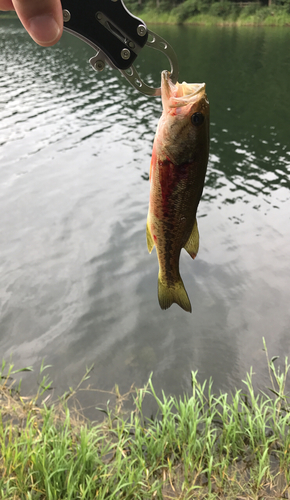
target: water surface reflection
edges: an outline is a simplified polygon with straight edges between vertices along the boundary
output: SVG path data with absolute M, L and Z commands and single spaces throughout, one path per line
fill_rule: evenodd
M 176 394 L 190 389 L 190 371 L 198 369 L 201 380 L 213 376 L 215 388 L 228 390 L 238 385 L 251 365 L 255 366 L 257 385 L 264 386 L 267 375 L 262 347 L 262 335 L 266 338 L 270 353 L 283 355 L 289 351 L 289 326 L 290 278 L 288 249 L 290 245 L 289 203 L 290 171 L 289 131 L 290 103 L 288 88 L 290 75 L 289 54 L 284 50 L 290 41 L 289 29 L 263 29 L 155 27 L 177 50 L 181 66 L 181 80 L 206 82 L 211 105 L 211 154 L 204 195 L 199 207 L 200 253 L 193 263 L 184 252 L 181 257 L 181 271 L 193 308 L 191 316 L 174 306 L 166 312 L 160 310 L 157 300 L 157 258 L 147 253 L 145 231 L 149 192 L 148 173 L 153 138 L 161 109 L 160 100 L 138 95 L 113 69 L 96 76 L 87 62 L 92 50 L 66 33 L 56 48 L 43 49 L 33 44 L 17 22 L 3 22 L 0 27 L 2 72 L 0 78 L 1 105 L 0 110 L 1 227 L 0 352 L 5 359 L 12 353 L 15 364 L 39 366 L 43 357 L 51 364 L 56 388 L 60 392 L 80 381 L 86 365 L 96 364 L 90 382 L 101 389 L 110 389 L 117 381 L 122 392 L 134 382 L 142 386 L 152 370 L 156 388 Z M 139 65 L 154 85 L 159 85 L 160 61 L 158 54 L 151 54 L 150 60 L 143 57 Z M 31 383 L 31 376 L 25 379 L 26 389 Z

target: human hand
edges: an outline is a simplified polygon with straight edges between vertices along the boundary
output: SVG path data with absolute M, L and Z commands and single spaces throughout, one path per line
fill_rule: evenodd
M 50 46 L 55 44 L 61 37 L 63 28 L 63 18 L 60 0 L 0 0 L 0 10 L 6 11 L 15 10 L 24 27 L 35 42 L 42 46 Z

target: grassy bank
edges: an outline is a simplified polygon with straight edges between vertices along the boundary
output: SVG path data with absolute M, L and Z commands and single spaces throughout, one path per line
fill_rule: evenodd
M 215 26 L 249 26 L 290 27 L 290 14 L 279 12 L 275 15 L 265 12 L 261 15 L 255 14 L 243 17 L 237 17 L 229 15 L 221 16 L 216 16 L 208 14 L 198 14 L 184 18 L 186 19 L 179 20 L 175 13 L 172 12 L 168 13 L 160 13 L 154 10 L 146 10 L 143 12 L 138 12 L 138 16 L 142 18 L 145 23 L 150 26 L 150 24 L 194 25 Z M 268 10 L 266 7 L 264 11 Z
M 179 399 L 167 396 L 157 397 L 151 379 L 145 388 L 134 391 L 134 409 L 126 416 L 121 409 L 123 400 L 117 391 L 115 409 L 104 408 L 104 422 L 95 424 L 86 421 L 79 413 L 68 409 L 69 401 L 76 395 L 72 390 L 50 407 L 39 403 L 49 385 L 44 377 L 37 395 L 33 398 L 23 398 L 11 383 L 12 367 L 5 371 L 5 362 L 2 367 L 0 394 L 0 498 L 7 499 L 132 499 L 254 498 L 290 497 L 290 407 L 285 392 L 287 374 L 289 367 L 287 360 L 282 371 L 275 367 L 276 358 L 269 360 L 266 350 L 273 398 L 263 394 L 254 394 L 251 372 L 245 379 L 245 390 L 229 394 L 213 395 L 211 383 L 199 385 L 196 373 L 192 373 L 192 394 Z M 142 410 L 144 399 L 152 397 L 156 400 L 159 411 L 153 420 L 145 419 Z
M 131 12 L 144 20 L 146 24 L 194 24 L 210 26 L 213 25 L 260 26 L 286 26 L 290 27 L 290 1 L 287 5 L 283 5 L 262 6 L 255 2 L 243 7 L 238 3 L 234 3 L 226 0 L 214 3 L 209 6 L 206 2 L 204 7 L 202 3 L 195 0 L 186 0 L 173 8 L 168 8 L 161 3 L 160 9 L 154 8 L 152 3 L 145 2 L 144 8 L 140 8 L 135 0 L 131 0 L 124 1 Z M 17 18 L 15 12 L 0 12 L 0 18 Z
M 208 10 L 198 9 L 194 0 L 186 0 L 175 8 L 167 10 L 150 8 L 146 7 L 142 10 L 137 9 L 132 6 L 132 12 L 143 19 L 148 24 L 195 24 L 211 26 L 211 25 L 262 26 L 290 26 L 290 6 L 286 7 L 274 5 L 270 7 L 253 4 L 245 7 L 225 1 L 212 4 Z

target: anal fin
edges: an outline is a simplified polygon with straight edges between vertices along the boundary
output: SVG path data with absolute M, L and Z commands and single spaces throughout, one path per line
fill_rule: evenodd
M 199 235 L 197 223 L 196 218 L 195 220 L 192 231 L 187 242 L 184 247 L 185 249 L 193 259 L 195 258 L 198 252 L 199 246 Z

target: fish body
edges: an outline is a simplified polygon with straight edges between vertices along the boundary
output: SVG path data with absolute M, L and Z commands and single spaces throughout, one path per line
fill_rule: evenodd
M 209 153 L 209 105 L 205 91 L 205 84 L 172 84 L 168 71 L 162 71 L 161 89 L 163 112 L 158 125 L 154 141 L 150 170 L 150 197 L 147 224 L 147 245 L 150 253 L 155 245 L 159 263 L 158 288 L 158 297 L 161 308 L 166 310 L 175 302 L 186 311 L 191 312 L 191 305 L 179 272 L 179 261 L 181 249 L 185 248 L 193 259 L 197 255 L 199 244 L 199 237 L 196 219 L 196 213 L 203 189 Z

